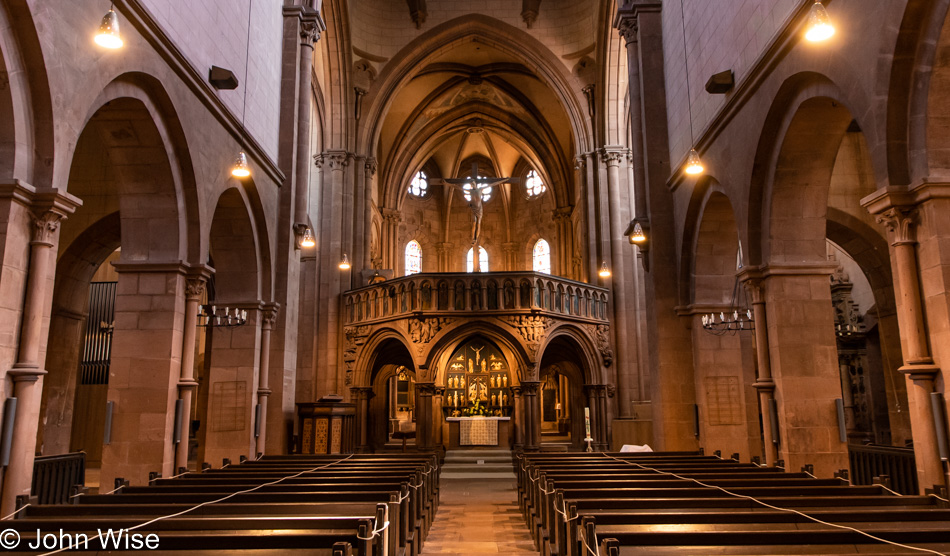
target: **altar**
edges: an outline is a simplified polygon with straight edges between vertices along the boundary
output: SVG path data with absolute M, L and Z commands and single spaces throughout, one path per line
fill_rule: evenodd
M 455 449 L 474 446 L 498 446 L 504 448 L 510 447 L 510 417 L 490 417 L 477 416 L 473 417 L 449 417 L 445 419 L 449 430 L 447 449 Z

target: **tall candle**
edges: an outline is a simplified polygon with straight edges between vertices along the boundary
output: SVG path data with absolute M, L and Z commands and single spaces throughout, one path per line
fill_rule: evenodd
M 590 439 L 590 421 L 589 408 L 585 407 L 584 411 L 585 415 L 585 423 L 586 437 Z

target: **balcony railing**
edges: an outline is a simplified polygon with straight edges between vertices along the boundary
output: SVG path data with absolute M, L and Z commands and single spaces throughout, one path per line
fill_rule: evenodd
M 536 272 L 492 272 L 488 273 L 431 273 L 406 276 L 347 291 L 342 295 L 345 324 L 370 324 L 414 316 L 449 313 L 467 313 L 487 316 L 526 313 L 543 313 L 563 319 L 602 323 L 607 323 L 608 289 Z

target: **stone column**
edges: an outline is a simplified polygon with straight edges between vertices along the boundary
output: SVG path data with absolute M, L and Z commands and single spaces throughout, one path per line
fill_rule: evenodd
M 56 192 L 39 194 L 34 197 L 33 229 L 30 244 L 30 258 L 17 359 L 13 367 L 6 375 L 13 380 L 13 396 L 18 400 L 15 417 L 10 462 L 3 476 L 1 514 L 6 515 L 14 511 L 17 496 L 30 494 L 34 458 L 42 395 L 42 377 L 48 372 L 40 367 L 40 349 L 43 342 L 43 321 L 46 316 L 46 299 L 54 266 L 60 223 L 81 204 L 76 199 Z
M 694 450 L 699 447 L 694 434 L 694 405 L 696 401 L 691 334 L 674 309 L 679 305 L 676 222 L 672 192 L 667 183 L 671 175 L 670 156 L 663 47 L 662 2 L 639 1 L 625 3 L 619 7 L 614 22 L 624 39 L 627 49 L 629 98 L 639 103 L 630 109 L 639 125 L 633 132 L 634 175 L 644 178 L 637 183 L 637 213 L 647 217 L 651 230 L 648 240 L 649 249 L 640 249 L 645 262 L 644 285 L 646 304 L 646 324 L 648 368 L 640 371 L 649 373 L 652 405 L 654 442 L 658 450 Z
M 415 387 L 417 396 L 416 413 L 416 446 L 418 450 L 424 451 L 432 449 L 432 399 L 435 389 L 435 384 L 431 382 L 416 382 Z
M 762 420 L 764 457 L 766 465 L 773 466 L 777 458 L 777 446 L 772 433 L 772 417 L 769 408 L 770 401 L 774 399 L 775 384 L 772 378 L 769 347 L 768 326 L 763 281 L 759 278 L 749 278 L 744 280 L 744 284 L 752 301 L 753 319 L 755 328 L 754 335 L 756 354 L 756 380 L 753 385 L 758 394 L 759 402 L 759 410 Z
M 401 218 L 400 212 L 390 209 L 385 208 L 381 210 L 383 221 L 383 236 L 381 239 L 380 251 L 384 254 L 383 267 L 392 269 L 394 272 L 398 271 L 398 229 Z
M 268 399 L 271 393 L 269 380 L 270 370 L 270 356 L 271 332 L 276 321 L 280 305 L 272 302 L 264 305 L 262 313 L 261 340 L 259 372 L 257 394 L 259 408 L 259 421 L 256 425 L 258 434 L 256 441 L 256 453 L 250 456 L 255 459 L 258 454 L 266 454 L 266 434 Z
M 364 164 L 364 198 L 363 202 L 364 222 L 363 234 L 364 238 L 364 248 L 363 267 L 367 269 L 374 269 L 371 250 L 373 222 L 372 196 L 376 186 L 377 160 L 373 157 L 366 157 Z
M 433 446 L 440 450 L 444 450 L 443 427 L 444 418 L 442 409 L 443 405 L 444 396 L 446 388 L 441 386 L 435 386 L 432 400 L 433 424 L 434 429 L 433 440 Z
M 606 148 L 600 153 L 607 166 L 609 205 L 609 233 L 612 298 L 612 304 L 614 319 L 612 328 L 614 345 L 616 381 L 620 418 L 630 418 L 632 415 L 630 375 L 636 367 L 627 359 L 628 319 L 631 315 L 627 312 L 625 265 L 623 249 L 629 246 L 623 235 L 626 225 L 620 221 L 620 203 L 619 164 L 625 157 L 625 151 L 618 147 L 611 149 Z
M 541 438 L 540 430 L 541 426 L 540 419 L 541 415 L 540 410 L 540 400 L 539 391 L 543 383 L 538 381 L 522 381 L 521 384 L 523 399 L 525 432 L 524 445 L 524 451 L 535 451 L 540 450 Z
M 937 440 L 934 416 L 929 394 L 935 391 L 935 379 L 941 371 L 934 363 L 929 351 L 922 307 L 916 248 L 917 242 L 916 231 L 918 210 L 893 207 L 880 214 L 878 219 L 887 229 L 892 248 L 892 266 L 895 279 L 895 290 L 904 364 L 899 370 L 906 375 L 908 401 L 919 484 L 921 489 L 945 484 L 943 468 L 937 449 Z
M 513 402 L 513 413 L 511 422 L 513 426 L 513 431 L 514 449 L 519 450 L 524 447 L 523 432 L 525 425 L 522 392 L 523 394 L 522 386 L 512 386 Z
M 595 451 L 602 451 L 606 450 L 608 445 L 607 432 L 607 386 L 602 384 L 585 384 L 584 389 L 588 399 L 588 405 L 591 422 L 592 449 Z M 576 413 L 574 418 L 581 418 Z M 586 442 L 584 446 L 586 450 Z
M 312 81 L 314 44 L 319 40 L 321 31 L 326 29 L 318 13 L 305 11 L 299 26 L 300 46 L 299 50 L 297 99 L 296 144 L 295 172 L 296 178 L 294 223 L 297 230 L 307 226 L 308 203 L 310 182 L 309 177 L 310 170 L 309 166 L 311 147 L 311 105 L 313 101 Z M 299 237 L 296 247 L 299 247 Z
M 352 387 L 350 390 L 352 395 L 352 399 L 356 405 L 357 431 L 357 436 L 356 441 L 358 453 L 364 453 L 369 452 L 368 434 L 369 412 L 369 401 L 373 394 L 371 387 Z
M 180 378 L 178 383 L 179 397 L 182 401 L 182 409 L 179 433 L 179 442 L 176 447 L 174 475 L 178 473 L 178 469 L 188 467 L 189 439 L 191 427 L 191 411 L 194 392 L 198 385 L 194 377 L 195 353 L 195 346 L 197 331 L 199 306 L 211 269 L 196 269 L 194 273 L 186 279 L 185 292 L 184 325 L 183 324 Z

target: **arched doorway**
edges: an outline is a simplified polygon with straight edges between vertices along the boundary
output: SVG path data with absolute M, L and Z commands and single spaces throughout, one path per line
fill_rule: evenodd
M 399 341 L 391 338 L 383 341 L 376 348 L 371 366 L 370 381 L 372 393 L 369 403 L 367 430 L 369 449 L 375 452 L 390 448 L 401 448 L 404 436 L 407 445 L 415 445 L 415 440 L 410 438 L 415 431 L 416 415 L 416 391 L 415 387 L 416 375 L 415 367 L 407 348 Z
M 577 340 L 569 335 L 558 335 L 549 342 L 541 356 L 539 378 L 541 445 L 541 450 L 580 450 L 586 448 L 585 418 L 589 415 L 591 420 L 591 435 L 594 441 L 593 449 L 607 445 L 606 413 L 601 408 L 603 401 L 602 396 L 605 386 L 590 378 L 593 374 L 583 348 Z

